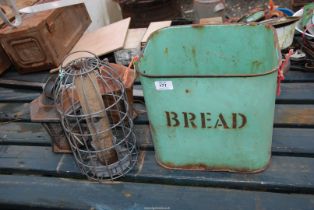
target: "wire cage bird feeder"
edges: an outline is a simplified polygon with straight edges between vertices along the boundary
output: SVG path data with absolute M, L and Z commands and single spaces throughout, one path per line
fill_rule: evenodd
M 132 169 L 137 160 L 136 138 L 133 129 L 133 122 L 129 112 L 129 108 L 125 88 L 118 75 L 115 69 L 111 67 L 108 63 L 100 60 L 97 56 L 87 52 L 76 52 L 69 55 L 62 64 L 56 86 L 55 96 L 54 97 L 56 107 L 60 115 L 60 120 L 70 145 L 76 161 L 81 170 L 88 178 L 100 181 L 106 178 L 115 179 L 122 176 Z

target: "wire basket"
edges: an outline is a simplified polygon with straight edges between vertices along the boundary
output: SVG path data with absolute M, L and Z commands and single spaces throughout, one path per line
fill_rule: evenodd
M 81 170 L 88 178 L 100 181 L 106 178 L 115 179 L 121 177 L 133 168 L 137 160 L 136 138 L 133 129 L 133 121 L 128 111 L 129 107 L 126 94 L 125 88 L 118 75 L 115 69 L 111 67 L 108 63 L 100 60 L 92 53 L 80 51 L 70 54 L 62 64 L 56 86 L 55 96 L 54 96 L 56 107 L 60 115 L 60 120 L 74 155 L 77 164 Z

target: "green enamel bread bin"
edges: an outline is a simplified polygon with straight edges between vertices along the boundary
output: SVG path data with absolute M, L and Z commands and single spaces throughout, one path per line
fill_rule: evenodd
M 255 172 L 263 170 L 270 161 L 277 78 L 278 69 L 281 61 L 281 56 L 276 35 L 273 28 L 268 26 L 234 25 L 195 26 L 194 25 L 165 28 L 153 33 L 149 40 L 145 49 L 136 66 L 143 88 L 147 111 L 150 123 L 157 161 L 162 166 L 173 169 L 204 170 L 242 172 Z

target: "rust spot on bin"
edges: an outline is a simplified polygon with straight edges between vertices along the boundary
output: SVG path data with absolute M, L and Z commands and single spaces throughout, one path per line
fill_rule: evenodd
M 262 64 L 262 62 L 257 60 L 256 60 L 252 62 L 252 68 L 255 69 L 259 69 Z
M 192 49 L 192 55 L 195 59 L 196 55 L 196 51 L 194 47 Z
M 228 172 L 247 173 L 257 173 L 262 171 L 266 169 L 270 164 L 270 157 L 268 163 L 263 167 L 259 169 L 255 170 L 254 170 L 247 168 L 243 168 L 231 169 L 230 167 L 226 166 L 220 166 L 210 167 L 204 164 L 199 163 L 193 164 L 191 164 L 177 165 L 169 162 L 163 163 L 158 160 L 157 155 L 156 156 L 156 160 L 159 165 L 167 169 L 184 170 L 190 170 L 209 171 Z
M 192 27 L 196 29 L 204 29 L 204 25 L 202 24 L 193 24 Z
M 195 66 L 198 67 L 197 56 L 196 55 L 196 51 L 195 47 L 192 47 L 191 51 L 192 53 L 192 60 Z
M 161 30 L 156 30 L 158 31 L 155 31 L 150 35 L 148 39 L 152 39 L 161 32 L 159 31 Z
M 164 54 L 167 55 L 168 55 L 168 48 L 164 48 Z

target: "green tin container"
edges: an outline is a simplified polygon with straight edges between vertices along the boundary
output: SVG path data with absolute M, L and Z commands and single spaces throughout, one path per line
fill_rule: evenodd
M 197 26 L 192 25 L 166 28 L 155 32 L 150 38 L 142 56 L 137 65 L 142 85 L 158 163 L 167 168 L 175 169 L 208 170 L 240 172 L 255 172 L 263 170 L 268 164 L 270 159 L 275 102 L 277 74 L 281 56 L 274 29 L 268 26 L 231 25 Z

